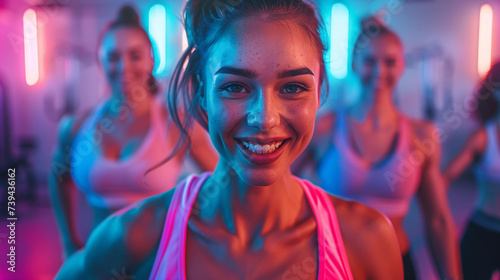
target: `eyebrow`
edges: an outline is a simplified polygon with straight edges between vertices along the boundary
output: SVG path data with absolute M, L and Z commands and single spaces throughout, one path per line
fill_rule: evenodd
M 312 75 L 314 76 L 313 72 L 308 68 L 306 67 L 304 67 L 302 68 L 290 70 L 285 70 L 278 73 L 278 78 L 284 78 L 297 76 L 304 75 Z
M 248 78 L 255 78 L 258 76 L 255 72 L 251 70 L 232 67 L 227 66 L 223 66 L 225 67 L 221 67 L 218 71 L 216 71 L 215 75 L 220 74 L 229 74 L 241 76 Z M 313 72 L 308 68 L 304 67 L 302 68 L 280 71 L 277 76 L 279 78 L 284 78 L 297 76 L 304 75 L 312 75 L 314 76 Z
M 220 74 L 229 74 L 246 77 L 247 78 L 256 78 L 257 76 L 257 74 L 253 71 L 245 69 L 235 68 L 236 67 L 223 66 L 225 67 L 221 67 L 218 71 L 216 71 L 215 75 Z

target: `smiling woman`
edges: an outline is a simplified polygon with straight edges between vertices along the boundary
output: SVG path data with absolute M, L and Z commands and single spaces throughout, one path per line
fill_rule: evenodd
M 368 207 L 331 196 L 312 184 L 291 174 L 290 165 L 305 149 L 312 137 L 323 86 L 326 82 L 321 22 L 311 3 L 298 0 L 206 1 L 193 0 L 186 2 L 185 21 L 189 46 L 178 64 L 170 85 L 169 106 L 172 118 L 183 134 L 178 143 L 184 142 L 194 118 L 206 128 L 220 157 L 216 169 L 211 173 L 190 176 L 173 190 L 137 203 L 134 208 L 106 220 L 95 232 L 85 250 L 73 256 L 60 271 L 59 279 L 75 278 L 80 279 L 112 277 L 112 271 L 126 269 L 127 273 L 141 279 L 400 279 L 403 273 L 396 236 L 386 217 Z M 180 98 L 185 108 L 178 108 Z

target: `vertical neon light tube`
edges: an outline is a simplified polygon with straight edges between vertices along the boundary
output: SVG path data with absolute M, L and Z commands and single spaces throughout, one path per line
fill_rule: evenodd
M 348 47 L 349 19 L 349 14 L 348 10 L 345 5 L 339 3 L 332 5 L 331 16 L 331 39 L 330 62 L 330 70 L 333 76 L 338 79 L 342 79 L 346 77 L 347 73 L 348 65 Z
M 33 9 L 29 9 L 24 12 L 23 18 L 24 43 L 25 65 L 25 70 L 26 82 L 30 87 L 36 84 L 39 78 L 38 52 L 37 29 L 37 24 L 36 13 Z
M 181 47 L 183 53 L 188 47 L 188 44 L 187 35 L 185 30 L 183 30 L 182 35 L 182 40 Z
M 157 53 L 156 58 L 159 59 L 159 63 L 158 67 L 155 72 L 155 74 L 161 74 L 165 72 L 166 68 L 166 11 L 164 5 L 157 4 L 150 8 L 149 13 L 149 24 L 148 22 L 149 33 L 157 48 Z
M 478 44 L 478 72 L 479 76 L 483 77 L 489 70 L 491 66 L 492 37 L 493 13 L 492 7 L 488 4 L 483 4 L 480 9 L 479 35 Z

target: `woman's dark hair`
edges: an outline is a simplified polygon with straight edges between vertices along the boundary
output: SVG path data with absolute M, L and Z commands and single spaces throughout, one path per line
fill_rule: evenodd
M 98 40 L 98 46 L 100 46 L 105 35 L 109 32 L 116 29 L 121 28 L 135 28 L 141 32 L 151 48 L 152 50 L 153 48 L 152 44 L 147 32 L 145 30 L 141 25 L 139 16 L 134 7 L 130 5 L 125 5 L 120 8 L 118 13 L 117 18 L 106 26 L 101 33 Z M 148 90 L 154 95 L 158 94 L 159 88 L 158 83 L 155 78 L 151 75 L 148 81 Z
M 379 17 L 375 16 L 370 16 L 361 20 L 361 31 L 356 40 L 354 46 L 353 53 L 354 57 L 358 53 L 364 48 L 367 47 L 374 38 L 378 38 L 384 36 L 388 36 L 392 38 L 402 46 L 403 45 L 398 35 L 385 24 Z
M 477 92 L 476 96 L 478 104 L 476 115 L 483 124 L 495 118 L 499 112 L 499 108 L 500 90 L 500 60 L 492 66 L 490 70 L 486 76 L 482 81 Z
M 181 131 L 181 136 L 172 154 L 179 151 L 185 142 L 189 143 L 188 133 L 192 126 L 194 118 L 208 131 L 207 113 L 200 105 L 200 101 L 207 90 L 203 87 L 204 69 L 212 46 L 231 25 L 234 21 L 252 16 L 261 16 L 264 21 L 276 21 L 293 20 L 305 30 L 317 52 L 321 64 L 320 69 L 320 83 L 322 87 L 322 98 L 323 102 L 328 91 L 328 86 L 323 53 L 327 50 L 324 38 L 325 33 L 322 19 L 311 2 L 300 0 L 188 0 L 184 12 L 184 22 L 189 46 L 178 62 L 169 85 L 168 101 L 169 111 L 175 124 Z M 183 109 L 177 108 L 182 103 Z

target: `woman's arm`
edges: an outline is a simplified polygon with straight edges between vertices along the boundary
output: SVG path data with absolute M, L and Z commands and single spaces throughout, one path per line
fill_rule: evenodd
M 148 279 L 151 271 L 159 244 L 169 204 L 175 189 L 173 189 L 165 193 L 139 202 L 105 219 L 92 233 L 85 247 L 67 259 L 59 271 L 56 279 L 67 280 L 114 279 L 118 277 L 124 277 L 124 279 Z
M 443 178 L 440 171 L 441 149 L 439 141 L 435 136 L 438 135 L 433 124 L 425 124 L 422 129 L 424 138 L 420 137 L 417 141 L 424 141 L 435 144 L 433 148 L 426 151 L 421 151 L 426 155 L 426 159 L 423 165 L 421 183 L 418 190 L 418 197 L 421 207 L 425 223 L 425 230 L 432 257 L 439 273 L 442 279 L 462 279 L 459 245 L 456 227 L 451 212 L 448 202 Z
M 478 155 L 482 155 L 485 149 L 487 140 L 486 133 L 485 129 L 483 128 L 474 133 L 472 136 L 470 136 L 462 150 L 449 162 L 447 166 L 444 170 L 443 175 L 446 187 L 448 189 L 451 183 L 469 166 Z
M 70 150 L 74 137 L 72 132 L 73 118 L 65 118 L 60 121 L 59 130 L 58 143 L 54 153 L 49 176 L 49 186 L 51 201 L 55 216 L 59 227 L 64 251 L 64 258 L 68 257 L 83 246 L 83 242 L 80 241 L 77 234 L 74 211 L 74 199 L 75 189 L 73 181 L 70 174 L 71 163 L 70 156 Z
M 351 270 L 355 279 L 390 279 L 399 280 L 403 279 L 403 264 L 397 237 L 389 219 L 377 211 L 357 202 L 350 202 L 331 197 L 336 209 L 343 240 L 345 245 Z

